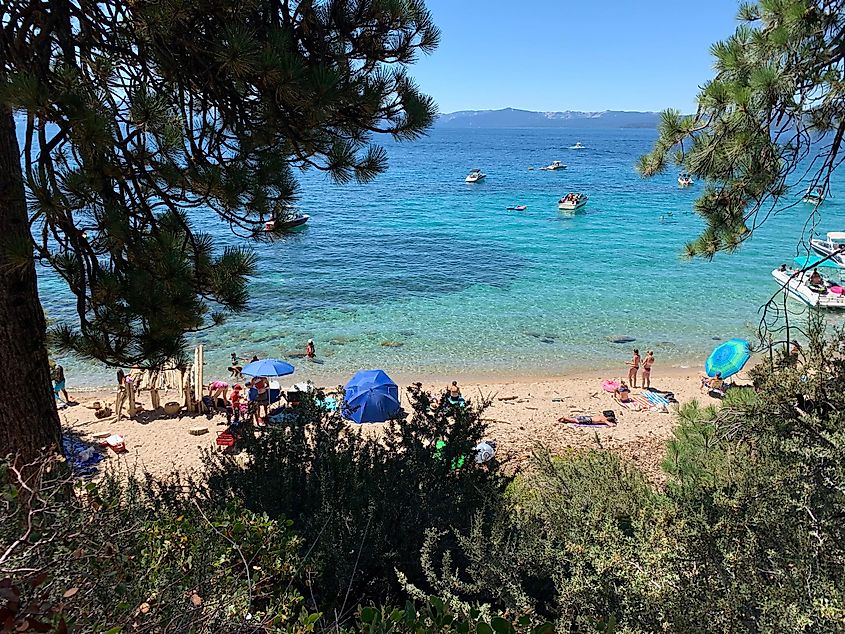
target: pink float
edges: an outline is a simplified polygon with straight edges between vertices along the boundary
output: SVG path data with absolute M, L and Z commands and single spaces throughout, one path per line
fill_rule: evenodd
M 602 389 L 607 392 L 615 392 L 620 385 L 618 381 L 612 380 L 607 380 L 602 383 Z

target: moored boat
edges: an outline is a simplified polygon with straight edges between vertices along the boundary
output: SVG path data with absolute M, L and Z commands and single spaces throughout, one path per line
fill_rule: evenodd
M 512 211 L 523 211 L 528 208 L 527 207 L 526 205 L 518 205 L 514 206 L 511 206 L 507 207 L 507 210 Z
M 579 140 L 574 146 L 570 146 L 570 149 L 574 149 L 576 150 L 581 149 L 585 149 L 585 147 Z
M 467 183 L 474 183 L 479 182 L 487 176 L 481 170 L 476 168 L 470 171 L 470 173 L 466 176 L 465 181 Z
M 574 211 L 586 205 L 588 201 L 588 197 L 580 192 L 570 192 L 559 200 L 558 207 L 561 210 Z
M 561 161 L 556 160 L 547 166 L 542 167 L 539 169 L 546 171 L 554 171 L 564 169 L 566 169 L 566 165 L 561 163 Z
M 289 231 L 301 228 L 307 223 L 310 218 L 309 214 L 297 214 L 291 218 L 269 221 L 265 223 L 264 230 L 268 232 L 274 231 L 276 230 Z
M 823 257 L 832 256 L 827 260 L 841 268 L 845 268 L 845 232 L 828 232 L 824 240 L 820 239 L 810 239 L 810 245 L 814 252 Z
M 820 205 L 824 200 L 824 191 L 822 187 L 813 187 L 807 190 L 807 194 L 803 198 L 803 202 L 814 205 Z
M 791 268 L 782 264 L 778 269 L 772 270 L 772 275 L 778 282 L 784 291 L 791 297 L 813 307 L 824 309 L 845 309 L 845 289 L 833 280 L 823 277 L 816 269 L 802 272 L 802 268 Z

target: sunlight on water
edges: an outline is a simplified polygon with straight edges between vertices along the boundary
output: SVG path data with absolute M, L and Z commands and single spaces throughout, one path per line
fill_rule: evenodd
M 312 217 L 306 230 L 275 244 L 257 246 L 261 272 L 252 285 L 250 310 L 197 339 L 206 344 L 207 376 L 224 374 L 230 352 L 283 357 L 301 365 L 296 376 L 341 377 L 363 367 L 381 367 L 404 375 L 555 374 L 578 368 L 620 365 L 631 346 L 611 343 L 609 337 L 633 336 L 640 348 L 654 348 L 660 363 L 680 363 L 701 358 L 714 344 L 714 338 L 751 335 L 759 320 L 758 309 L 776 289 L 770 270 L 793 258 L 809 205 L 775 217 L 737 255 L 717 257 L 714 262 L 681 262 L 680 248 L 702 228 L 691 209 L 702 185 L 679 190 L 674 171 L 646 182 L 633 171 L 634 160 L 649 149 L 656 133 L 651 130 L 531 130 L 437 130 L 416 144 L 388 144 L 391 169 L 369 186 L 334 186 L 320 174 L 304 174 L 301 209 Z M 40 281 L 45 308 L 53 319 L 73 319 L 73 306 L 62 286 L 45 273 Z M 839 178 L 832 197 L 823 204 L 819 232 L 845 229 L 845 185 Z M 112 372 L 89 362 L 62 360 L 74 385 L 110 384 Z M 590 203 L 572 217 L 557 212 L 557 199 L 570 190 L 589 194 Z M 220 245 L 236 242 L 224 225 L 205 216 L 196 225 L 218 236 Z M 312 364 L 299 359 L 309 336 L 315 338 L 320 364 Z M 477 185 L 464 184 L 465 173 L 478 166 L 489 176 Z M 534 169 L 558 159 L 569 168 L 548 173 Z M 522 213 L 504 210 L 517 203 L 529 206 Z M 588 149 L 569 150 L 579 139 Z

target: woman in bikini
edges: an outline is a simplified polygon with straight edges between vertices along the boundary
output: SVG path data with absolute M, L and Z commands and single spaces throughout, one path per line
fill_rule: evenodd
M 619 386 L 615 389 L 614 393 L 614 397 L 618 402 L 623 403 L 627 403 L 631 401 L 630 394 L 630 390 L 624 381 L 620 381 Z
M 630 366 L 628 374 L 629 382 L 633 388 L 637 388 L 637 374 L 639 367 L 641 359 L 638 349 L 633 349 L 633 356 L 631 361 L 625 363 Z
M 653 351 L 649 350 L 646 355 L 645 359 L 643 360 L 642 381 L 642 387 L 646 389 L 650 389 L 650 372 L 655 360 Z

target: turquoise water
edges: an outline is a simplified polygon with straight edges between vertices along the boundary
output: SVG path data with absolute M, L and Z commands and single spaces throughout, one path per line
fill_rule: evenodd
M 678 189 L 675 172 L 645 181 L 634 172 L 635 159 L 652 146 L 654 130 L 520 130 L 434 130 L 429 137 L 412 144 L 388 144 L 390 170 L 367 186 L 334 186 L 322 174 L 304 173 L 300 208 L 312 217 L 306 230 L 272 245 L 257 245 L 262 272 L 253 282 L 250 311 L 197 338 L 206 345 L 207 375 L 224 374 L 230 353 L 289 358 L 302 378 L 337 378 L 363 367 L 380 367 L 399 375 L 480 376 L 499 374 L 551 375 L 589 367 L 621 366 L 632 346 L 610 343 L 608 336 L 633 336 L 640 348 L 653 348 L 660 364 L 678 364 L 700 359 L 714 344 L 713 338 L 751 335 L 759 322 L 758 310 L 776 289 L 770 271 L 793 257 L 810 207 L 802 204 L 771 219 L 738 254 L 689 263 L 680 260 L 681 247 L 702 228 L 691 204 L 702 188 Z M 818 231 L 845 230 L 845 182 L 834 182 L 834 196 L 822 205 Z M 78 386 L 111 383 L 112 372 L 89 362 L 64 359 L 70 382 Z M 43 302 L 52 318 L 73 318 L 72 305 L 54 282 L 42 277 Z M 556 210 L 559 196 L 573 190 L 588 193 L 591 202 L 574 216 L 564 216 Z M 234 241 L 223 225 L 207 217 L 196 224 L 220 237 L 220 245 Z M 316 340 L 319 364 L 298 359 L 308 338 Z M 468 186 L 462 179 L 475 166 L 489 174 L 485 182 Z M 559 158 L 569 169 L 554 172 L 528 171 Z M 525 212 L 507 212 L 506 206 L 528 204 Z M 587 149 L 569 150 L 579 140 Z

